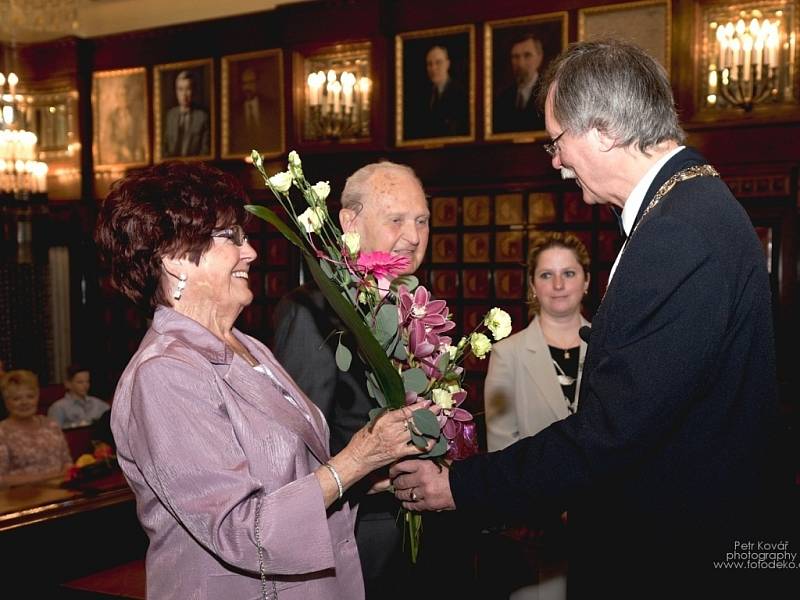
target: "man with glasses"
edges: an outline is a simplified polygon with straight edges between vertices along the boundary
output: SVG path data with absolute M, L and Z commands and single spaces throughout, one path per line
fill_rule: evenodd
M 515 519 L 532 522 L 548 510 L 568 510 L 572 539 L 569 578 L 569 598 L 637 597 L 644 598 L 739 597 L 738 573 L 716 565 L 750 540 L 789 539 L 789 529 L 767 530 L 759 520 L 779 509 L 765 501 L 772 490 L 771 457 L 777 410 L 770 290 L 763 252 L 748 217 L 714 169 L 695 151 L 684 147 L 667 73 L 654 59 L 635 46 L 610 40 L 575 43 L 551 65 L 543 88 L 546 130 L 553 140 L 545 146 L 555 169 L 569 170 L 582 190 L 584 202 L 619 208 L 627 238 L 613 266 L 609 286 L 592 323 L 580 392 L 582 408 L 575 414 L 499 452 L 473 457 L 442 471 L 427 461 L 405 461 L 392 468 L 397 497 L 411 510 L 464 510 L 482 526 Z

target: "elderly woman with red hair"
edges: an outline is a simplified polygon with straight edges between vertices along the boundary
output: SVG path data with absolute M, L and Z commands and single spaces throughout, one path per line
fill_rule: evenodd
M 409 408 L 387 413 L 357 433 L 342 451 L 330 457 L 326 421 L 263 344 L 235 329 L 234 322 L 253 297 L 247 281 L 256 253 L 243 230 L 246 198 L 240 184 L 230 176 L 202 164 L 167 163 L 141 170 L 116 183 L 102 207 L 95 238 L 111 267 L 112 282 L 135 303 L 154 314 L 152 325 L 119 381 L 110 418 L 120 464 L 137 498 L 138 515 L 150 539 L 146 563 L 148 598 L 201 598 L 363 599 L 364 591 L 354 532 L 355 510 L 341 500 L 344 490 L 367 475 L 401 457 L 422 452 L 410 443 Z

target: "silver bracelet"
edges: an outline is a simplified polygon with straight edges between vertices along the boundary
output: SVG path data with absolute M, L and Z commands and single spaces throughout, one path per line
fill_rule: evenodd
M 324 463 L 323 466 L 327 468 L 331 474 L 335 481 L 338 488 L 338 499 L 341 499 L 343 496 L 343 490 L 344 492 L 343 485 L 341 479 L 339 475 L 333 466 L 329 463 Z

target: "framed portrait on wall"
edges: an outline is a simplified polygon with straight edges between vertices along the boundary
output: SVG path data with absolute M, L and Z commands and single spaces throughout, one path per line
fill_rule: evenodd
M 92 97 L 93 121 L 93 151 L 94 165 L 98 169 L 112 168 L 116 169 L 144 165 L 150 162 L 148 101 L 146 68 L 137 68 L 94 72 L 93 76 Z
M 487 22 L 484 27 L 485 54 L 484 99 L 485 136 L 489 140 L 521 139 L 545 137 L 543 114 L 536 103 L 543 75 L 550 61 L 565 49 L 567 42 L 567 12 L 553 13 Z
M 221 60 L 221 158 L 245 158 L 254 149 L 269 157 L 280 155 L 285 151 L 285 134 L 283 68 L 283 54 L 280 49 L 225 56 Z
M 670 69 L 671 47 L 671 3 L 667 0 L 643 0 L 645 1 L 615 4 L 578 10 L 578 40 L 588 40 L 609 37 L 617 38 L 640 46 L 660 62 L 669 73 Z
M 439 145 L 447 143 L 467 142 L 475 140 L 475 106 L 474 25 L 465 25 L 403 33 L 396 36 L 396 138 L 398 146 L 421 145 Z
M 214 73 L 213 62 L 211 58 L 191 61 L 158 65 L 154 66 L 154 104 L 153 108 L 155 124 L 154 154 L 156 162 L 169 158 L 198 159 L 212 159 L 215 139 L 214 116 Z

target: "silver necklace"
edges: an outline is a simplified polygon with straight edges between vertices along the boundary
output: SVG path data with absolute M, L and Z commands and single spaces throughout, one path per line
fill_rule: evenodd
M 556 360 L 552 358 L 552 360 L 557 372 L 557 380 L 561 386 L 570 386 L 576 382 L 576 378 L 570 376 L 566 374 Z M 577 408 L 577 389 L 576 392 L 576 397 L 574 400 L 570 400 L 565 393 L 563 396 L 568 408 L 569 414 L 574 414 Z M 582 369 L 582 363 L 579 363 L 578 368 L 578 373 L 580 373 Z
M 575 378 L 570 376 L 565 373 L 559 364 L 555 359 L 551 359 L 558 373 L 557 378 L 561 386 L 568 386 L 573 384 L 576 380 Z

